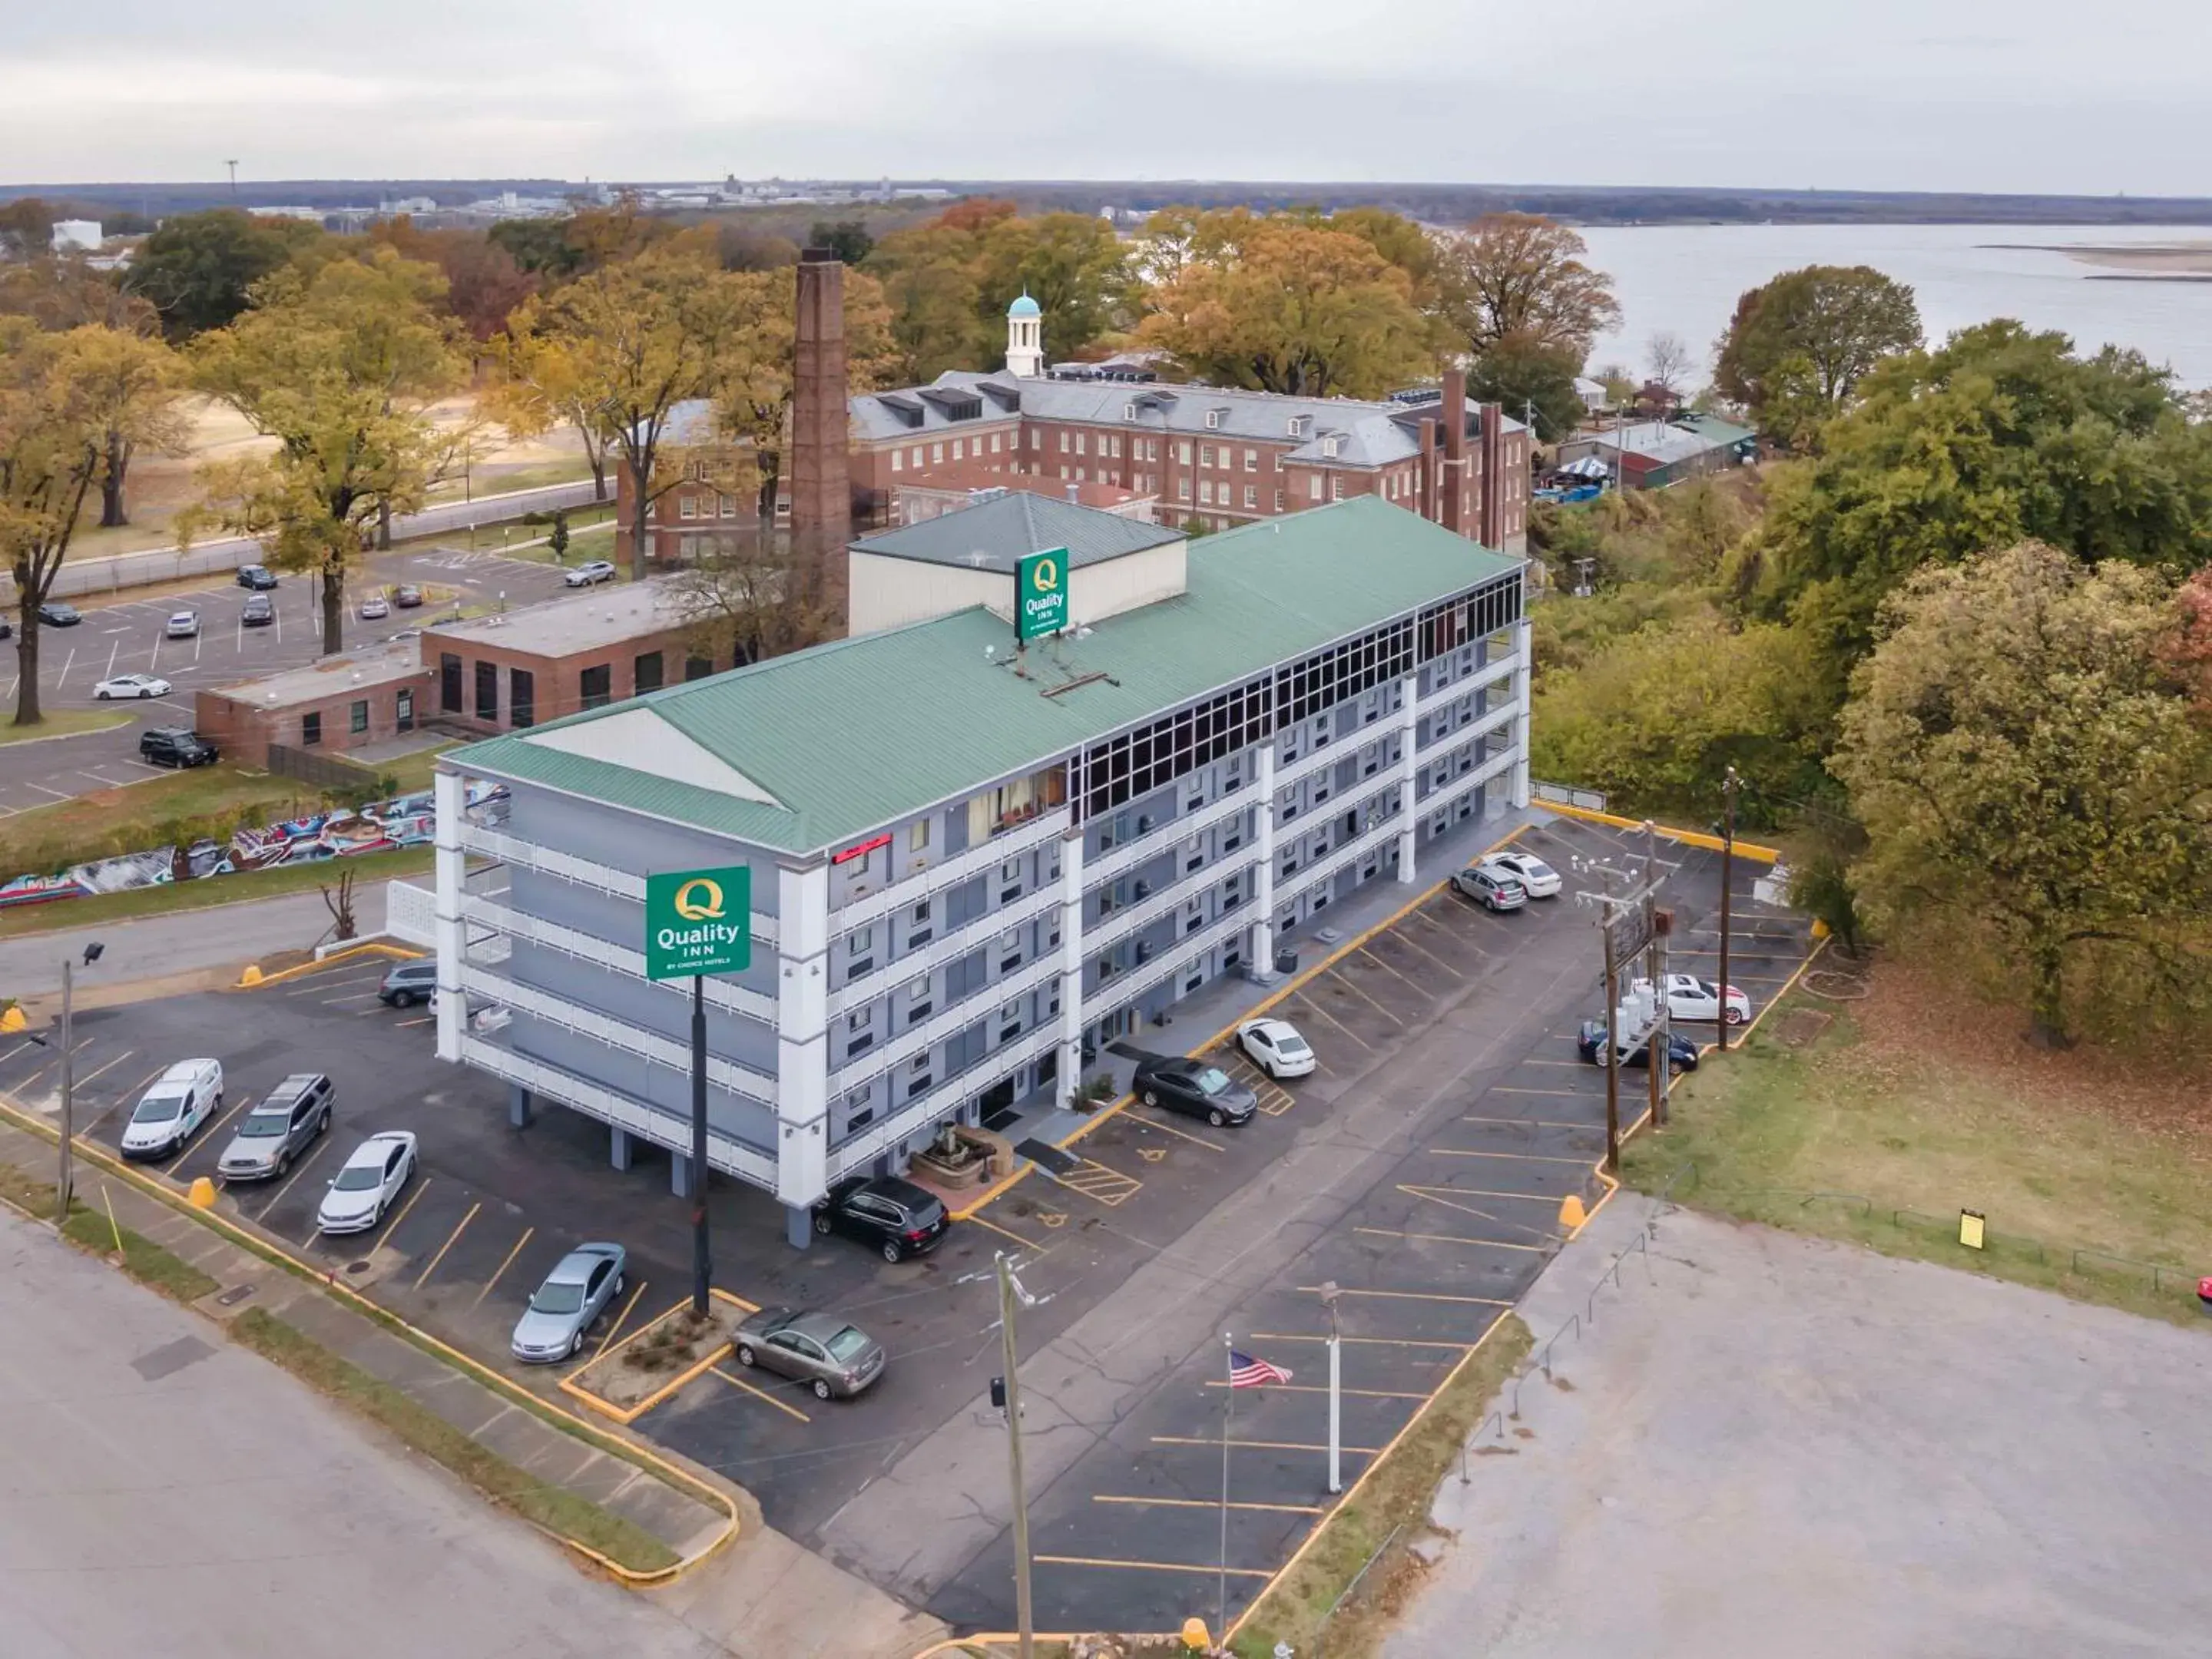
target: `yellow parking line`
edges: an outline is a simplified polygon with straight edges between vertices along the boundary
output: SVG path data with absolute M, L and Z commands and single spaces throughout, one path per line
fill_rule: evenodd
M 1504 1085 L 1493 1085 L 1489 1092 L 1534 1096 L 1557 1098 L 1598 1099 L 1603 1097 L 1595 1092 L 1526 1088 Z
M 1366 1001 L 1401 1030 L 1404 1029 L 1404 1022 L 1399 1016 L 1358 987 L 1348 975 L 1337 974 L 1330 975 L 1332 980 Z
M 1025 1249 L 1034 1250 L 1039 1248 L 1025 1237 L 978 1214 L 967 1218 L 971 1223 L 981 1225 L 1021 1245 Z
M 1603 1125 L 1596 1123 L 1583 1123 L 1528 1118 L 1502 1118 L 1463 1115 L 1461 1121 L 1493 1125 L 1577 1130 L 1599 1130 Z
M 1337 1340 L 1346 1345 L 1406 1346 L 1443 1349 L 1462 1353 L 1471 1346 L 1472 1343 L 1426 1340 L 1353 1336 L 1343 1336 Z M 1326 1344 L 1332 1339 L 1325 1334 L 1293 1334 L 1253 1331 L 1249 1334 L 1255 1341 L 1295 1342 Z
M 1455 1195 L 1532 1201 L 1556 1206 L 1559 1201 L 1560 1194 L 1509 1192 L 1489 1189 L 1474 1189 L 1455 1187 L 1426 1187 L 1402 1185 L 1400 1189 L 1420 1196 L 1432 1197 L 1439 1194 L 1451 1194 Z M 1448 1200 L 1438 1198 L 1437 1201 L 1449 1203 Z M 1577 1160 L 1585 1164 L 1589 1160 Z
M 1036 1554 L 1031 1559 L 1036 1563 L 1190 1573 L 1212 1577 L 1221 1575 L 1261 1578 L 1273 1577 L 1272 1570 L 1256 1570 L 1231 1567 L 1224 1568 L 1218 1564 L 1183 1564 L 1118 1559 Z M 1218 1508 L 1214 1504 L 1204 1507 Z
M 1467 976 L 1465 972 L 1425 948 L 1403 933 L 1394 933 L 1392 937 L 1399 942 L 1417 951 L 1456 978 L 1464 980 Z
M 1556 1204 L 1555 1199 L 1536 1195 L 1470 1193 L 1467 1189 L 1425 1188 L 1401 1183 L 1398 1189 L 1417 1198 L 1440 1204 L 1456 1212 L 1528 1233 L 1534 1237 L 1549 1240 L 1556 1237 L 1552 1230 L 1527 1224 L 1515 1223 L 1471 1205 L 1457 1202 L 1452 1198 L 1443 1196 L 1443 1193 L 1462 1194 L 1472 1196 L 1537 1198 L 1548 1206 Z
M 1230 1446 L 1266 1449 L 1285 1449 L 1321 1452 L 1329 1449 L 1325 1443 L 1296 1443 L 1231 1438 Z M 1149 1437 L 1154 1444 L 1219 1447 L 1224 1443 L 1221 1437 L 1186 1437 L 1155 1435 Z M 1364 1455 L 1374 1455 L 1381 1449 L 1346 1444 L 1340 1448 L 1343 1452 Z
M 1501 1161 L 1529 1161 L 1588 1167 L 1590 1159 L 1541 1155 L 1443 1148 L 1428 1149 L 1431 1155 L 1487 1159 Z
M 1429 995 L 1428 988 L 1389 963 L 1373 951 L 1371 945 L 1361 947 L 1358 953 L 1419 992 L 1425 998 Z
M 1225 1151 L 1225 1147 L 1197 1135 L 1184 1132 L 1151 1118 L 1133 1117 L 1129 1121 L 1144 1127 L 1158 1131 L 1218 1152 Z
M 1391 1391 L 1345 1388 L 1339 1390 L 1340 1395 L 1418 1401 L 1425 1401 L 1430 1397 L 1426 1393 Z M 1269 1383 L 1267 1387 L 1272 1390 L 1325 1395 L 1330 1392 L 1327 1386 Z M 1224 1378 L 1208 1378 L 1203 1386 L 1211 1389 L 1222 1389 L 1230 1386 Z M 1202 1507 L 1216 1508 L 1218 1504 L 1208 1503 Z
M 1525 1065 L 1578 1069 L 1589 1066 L 1589 1062 L 1579 1060 L 1573 1061 L 1557 1060 L 1528 1058 L 1518 1063 Z M 1571 1039 L 1579 1042 L 1579 1036 Z
M 808 1413 L 774 1396 L 769 1393 L 723 1370 L 719 1364 L 713 1368 L 713 1374 L 726 1383 L 787 1413 L 802 1423 L 811 1423 L 811 1419 Z
M 1512 1303 L 1494 1298 L 1450 1294 L 1339 1287 L 1337 1293 L 1341 1296 L 1386 1299 L 1420 1300 L 1510 1308 Z M 1322 1286 L 1298 1286 L 1299 1291 L 1309 1293 L 1318 1293 Z
M 293 1170 L 291 1174 L 277 1188 L 267 1204 L 256 1212 L 254 1218 L 257 1222 L 265 1219 L 281 1200 L 329 1145 L 329 1137 L 325 1135 L 319 1138 L 317 1144 Z
M 380 1247 L 404 1219 L 432 1183 L 432 1178 L 426 1176 L 408 1200 L 379 1233 L 376 1243 Z
M 1092 1502 L 1145 1506 L 1180 1507 L 1218 1510 L 1221 1506 L 1217 1501 L 1110 1494 L 1092 1494 Z M 1286 1504 L 1233 1501 L 1226 1506 L 1231 1510 L 1319 1515 L 1328 1512 L 1323 1506 Z M 1425 1398 L 1425 1395 L 1407 1395 L 1407 1398 Z
M 429 1261 L 413 1285 L 412 1289 L 419 1290 L 483 1207 L 480 1200 L 472 1206 Z
M 477 1297 L 470 1304 L 471 1310 L 479 1306 L 534 1234 L 534 1227 L 526 1227 L 525 1231 L 490 1278 L 487 1280 Z
M 645 1292 L 649 1281 L 641 1279 L 623 1305 L 594 1352 L 592 1358 L 596 1360 L 610 1346 Z
M 1441 1242 L 1543 1254 L 1550 1253 L 1543 1247 L 1488 1239 L 1358 1226 L 1353 1229 L 1355 1233 L 1382 1237 L 1391 1237 L 1416 1241 Z
M 230 1107 L 216 1120 L 193 1139 L 192 1146 L 197 1146 L 215 1137 L 252 1103 L 252 1096 L 242 1096 L 239 1102 Z M 163 1170 L 164 1175 L 172 1172 L 189 1153 L 192 1147 L 188 1146 Z
M 396 1029 L 399 1029 L 427 1024 L 434 1023 L 435 1014 L 428 1016 L 423 1016 L 396 1022 Z
M 1302 988 L 1291 997 L 1285 1000 L 1285 1007 L 1292 1001 L 1299 1003 L 1303 1008 L 1331 1024 L 1362 1048 L 1371 1052 L 1374 1046 L 1324 1009 Z

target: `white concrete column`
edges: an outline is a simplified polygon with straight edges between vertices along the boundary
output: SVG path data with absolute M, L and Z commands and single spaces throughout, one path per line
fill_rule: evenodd
M 466 1016 L 465 995 L 460 985 L 464 943 L 460 909 L 465 884 L 465 862 L 461 840 L 465 809 L 465 781 L 459 774 L 441 769 L 434 775 L 434 938 L 438 963 L 435 1008 L 437 1024 L 436 1053 L 442 1060 L 459 1061 Z
M 1418 670 L 1401 679 L 1402 707 L 1397 726 L 1402 749 L 1398 769 L 1401 799 L 1401 823 L 1397 839 L 1398 858 L 1396 878 L 1399 883 L 1410 884 L 1416 879 L 1415 861 L 1418 822 L 1415 804 L 1415 785 L 1419 769 L 1418 738 L 1419 679 Z
M 1271 739 L 1259 745 L 1255 782 L 1257 806 L 1255 840 L 1257 860 L 1255 889 L 1255 914 L 1246 954 L 1251 977 L 1259 983 L 1272 983 L 1274 978 L 1273 919 L 1276 907 L 1275 891 L 1276 747 Z
M 1083 906 L 1085 836 L 1079 825 L 1067 831 L 1061 841 L 1060 914 L 1060 1036 L 1055 1085 L 1063 1099 L 1081 1079 L 1081 1046 L 1084 1024 L 1083 986 L 1084 958 Z
M 778 870 L 776 1018 L 777 1197 L 787 1206 L 811 1206 L 826 1194 L 828 1053 L 827 1024 L 829 906 L 827 865 Z
M 1533 660 L 1532 624 L 1525 618 L 1515 625 L 1514 636 L 1516 661 L 1514 677 L 1515 715 L 1510 728 L 1517 757 L 1511 771 L 1511 805 L 1516 809 L 1527 809 L 1532 799 L 1530 759 L 1530 718 Z

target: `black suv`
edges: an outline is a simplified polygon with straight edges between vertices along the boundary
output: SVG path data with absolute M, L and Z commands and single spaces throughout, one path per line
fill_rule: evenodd
M 247 627 L 268 626 L 273 623 L 275 617 L 273 603 L 264 593 L 256 592 L 249 597 L 241 609 L 240 620 L 242 625 Z
M 1138 1065 L 1131 1090 L 1146 1106 L 1203 1118 L 1212 1127 L 1249 1123 L 1258 1109 L 1255 1094 L 1206 1060 L 1177 1057 L 1148 1059 Z
M 242 566 L 238 568 L 235 580 L 238 586 L 256 590 L 273 589 L 278 586 L 278 578 L 264 565 L 254 563 Z
M 175 728 L 154 728 L 143 731 L 139 742 L 140 758 L 148 764 L 187 768 L 212 763 L 219 758 L 216 747 L 192 731 Z
M 936 1247 L 948 1230 L 948 1217 L 945 1206 L 936 1196 L 913 1182 L 895 1176 L 848 1180 L 838 1185 L 814 1211 L 814 1227 L 818 1235 L 842 1232 L 877 1248 L 886 1261 L 896 1263 L 909 1255 L 924 1254 Z
M 289 1170 L 295 1158 L 331 1127 L 334 1086 L 326 1074 L 302 1073 L 286 1077 L 240 1121 L 218 1161 L 218 1172 L 228 1181 L 280 1177 Z
M 398 963 L 384 975 L 377 995 L 386 1006 L 410 1008 L 433 997 L 436 992 L 437 964 L 434 960 L 417 960 Z

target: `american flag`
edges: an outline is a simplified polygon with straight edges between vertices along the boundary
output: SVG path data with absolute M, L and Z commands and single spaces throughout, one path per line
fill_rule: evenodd
M 1292 1374 L 1290 1370 L 1233 1350 L 1230 1355 L 1230 1384 L 1232 1389 L 1262 1387 L 1271 1383 L 1290 1384 Z

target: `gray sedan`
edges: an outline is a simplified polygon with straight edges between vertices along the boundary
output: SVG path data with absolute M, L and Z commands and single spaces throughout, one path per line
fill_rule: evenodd
M 880 1345 L 837 1315 L 772 1307 L 756 1312 L 739 1325 L 734 1337 L 736 1357 L 743 1367 L 758 1366 L 806 1384 L 818 1399 L 855 1396 L 872 1385 L 883 1373 L 886 1354 Z
M 573 1357 L 580 1347 L 587 1330 L 625 1286 L 626 1253 L 623 1245 L 609 1243 L 588 1243 L 577 1246 L 556 1264 L 532 1297 L 511 1338 L 511 1351 L 515 1358 L 528 1363 L 554 1363 Z

